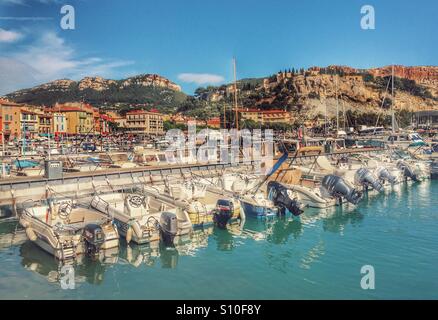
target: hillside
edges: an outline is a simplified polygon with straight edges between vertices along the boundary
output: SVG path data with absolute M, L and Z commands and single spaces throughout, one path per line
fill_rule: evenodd
M 324 113 L 327 105 L 327 113 L 332 116 L 336 115 L 337 102 L 336 97 L 338 97 L 339 107 L 358 112 L 376 113 L 383 110 L 387 112 L 391 105 L 390 81 L 391 77 L 391 67 L 387 67 L 372 69 L 357 69 L 341 66 L 330 66 L 326 68 L 314 67 L 304 70 L 285 70 L 266 78 L 248 81 L 241 80 L 238 85 L 239 106 L 246 108 L 273 109 L 284 109 L 296 112 L 297 116 L 304 118 L 311 118 Z M 395 93 L 394 109 L 413 111 L 423 109 L 438 109 L 438 67 L 411 67 L 395 66 Z M 212 103 L 233 104 L 234 89 L 232 84 L 218 87 L 201 88 L 197 90 L 198 99 Z
M 258 108 L 263 110 L 278 109 L 293 111 L 297 120 L 314 118 L 327 112 L 330 117 L 335 116 L 337 107 L 358 114 L 364 113 L 375 114 L 383 112 L 387 114 L 391 105 L 390 82 L 392 67 L 388 66 L 380 68 L 364 69 L 357 69 L 346 66 L 328 66 L 297 70 L 291 69 L 282 71 L 264 78 L 252 78 L 238 80 L 238 105 L 243 108 Z M 234 102 L 234 84 L 227 84 L 197 88 L 192 96 L 181 92 L 180 86 L 159 75 L 145 74 L 119 80 L 110 80 L 97 77 L 87 77 L 79 81 L 67 80 L 58 80 L 28 89 L 17 91 L 6 96 L 11 101 L 40 105 L 50 105 L 57 102 L 84 101 L 105 108 L 118 109 L 122 112 L 132 108 L 153 107 L 165 113 L 179 112 L 201 119 L 206 119 L 223 114 L 224 106 L 229 108 Z M 414 111 L 424 109 L 438 109 L 438 67 L 426 66 L 412 67 L 394 66 L 394 74 L 395 100 L 394 105 L 396 110 Z
M 145 74 L 120 80 L 111 80 L 98 77 L 87 77 L 77 82 L 69 79 L 58 80 L 35 87 L 14 92 L 5 96 L 10 100 L 21 103 L 27 103 L 37 105 L 51 105 L 57 102 L 61 103 L 75 101 L 84 101 L 97 106 L 117 104 L 136 104 L 149 105 L 162 111 L 170 112 L 175 110 L 179 104 L 185 100 L 186 96 L 178 85 L 165 78 L 158 75 Z

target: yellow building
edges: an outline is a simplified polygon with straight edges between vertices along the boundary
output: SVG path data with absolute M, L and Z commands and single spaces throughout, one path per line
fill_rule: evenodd
M 93 109 L 84 104 L 78 103 L 68 103 L 61 105 L 56 105 L 55 110 L 65 115 L 66 133 L 71 135 L 84 134 L 94 134 L 94 113 Z

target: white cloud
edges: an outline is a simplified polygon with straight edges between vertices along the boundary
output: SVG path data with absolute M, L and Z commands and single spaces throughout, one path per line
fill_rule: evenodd
M 223 77 L 219 75 L 204 73 L 182 73 L 178 75 L 178 79 L 184 82 L 190 83 L 194 83 L 198 85 L 209 84 L 216 84 L 220 83 L 224 81 L 224 77 Z
M 0 28 L 0 42 L 6 42 L 11 43 L 9 42 L 14 42 L 22 38 L 24 36 L 20 33 L 15 31 L 10 31 Z
M 115 77 L 118 73 L 118 68 L 132 65 L 134 61 L 104 59 L 100 57 L 80 57 L 77 51 L 54 32 L 45 32 L 38 37 L 29 45 L 18 48 L 16 52 L 0 58 L 0 74 L 13 75 L 4 79 L 0 79 L 0 95 L 19 89 L 63 78 L 69 78 L 78 80 L 85 76 L 100 76 L 110 78 Z M 10 65 L 20 66 L 16 70 Z

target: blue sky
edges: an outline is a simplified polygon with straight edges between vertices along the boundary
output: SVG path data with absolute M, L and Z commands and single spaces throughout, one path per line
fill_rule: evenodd
M 190 93 L 197 87 L 227 82 L 232 79 L 232 58 L 236 56 L 238 78 L 267 76 L 281 69 L 339 64 L 362 68 L 375 67 L 391 64 L 418 65 L 437 65 L 438 49 L 438 2 L 434 0 L 331 0 L 275 0 L 269 1 L 241 0 L 172 0 L 162 1 L 140 0 L 0 0 L 0 94 L 61 78 L 79 79 L 86 75 L 107 77 L 117 79 L 140 73 L 158 73 L 181 85 L 185 92 Z M 363 5 L 374 5 L 377 25 L 375 30 L 363 30 L 360 26 L 361 15 L 360 10 Z M 60 9 L 66 3 L 75 7 L 75 30 L 62 30 Z

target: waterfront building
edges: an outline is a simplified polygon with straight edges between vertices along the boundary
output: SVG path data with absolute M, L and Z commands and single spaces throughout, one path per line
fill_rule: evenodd
M 146 111 L 142 110 L 134 110 L 126 113 L 126 122 L 127 128 L 129 133 L 135 134 L 139 134 L 160 135 L 164 134 L 163 123 L 163 115 L 157 112 Z
M 46 137 L 52 134 L 53 132 L 52 126 L 53 116 L 52 114 L 48 112 L 43 111 L 39 113 L 37 113 L 38 123 L 38 132 L 39 136 L 46 136 Z
M 118 113 L 113 111 L 108 111 L 110 112 L 106 112 L 106 115 L 112 119 L 112 123 L 113 122 L 121 129 L 126 129 L 127 127 L 127 122 L 126 117 L 124 117 Z
M 0 100 L 0 114 L 2 122 L 2 131 L 4 135 L 6 141 L 18 140 L 21 136 L 21 109 L 23 105 L 8 101 L 4 100 Z
M 89 105 L 85 105 L 81 103 L 64 103 L 66 104 L 56 106 L 55 109 L 58 109 L 61 114 L 62 112 L 65 116 L 67 125 L 67 134 L 72 135 L 93 135 L 95 132 L 94 120 L 94 116 L 93 109 Z
M 21 108 L 20 111 L 20 124 L 22 136 L 28 139 L 32 139 L 38 137 L 39 131 L 39 120 L 38 113 L 34 111 L 31 110 L 31 108 Z

